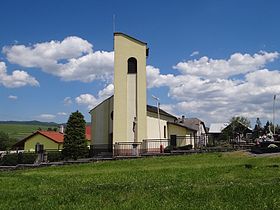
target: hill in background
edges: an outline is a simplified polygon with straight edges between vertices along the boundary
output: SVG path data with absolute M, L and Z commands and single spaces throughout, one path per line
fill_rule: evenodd
M 15 138 L 19 140 L 20 140 L 31 134 L 37 130 L 40 129 L 44 130 L 48 130 L 48 128 L 54 129 L 55 128 L 59 129 L 60 124 L 59 124 L 52 122 L 29 121 L 0 121 L 0 131 L 7 133 L 11 138 Z
M 61 124 L 62 125 L 66 126 L 66 123 L 62 123 L 60 124 L 53 122 L 44 122 L 33 120 L 35 121 L 0 121 L 0 131 L 4 132 L 8 134 L 10 138 L 15 138 L 18 140 L 20 140 L 26 137 L 39 129 L 44 130 L 48 130 L 48 128 L 55 129 L 53 128 L 57 128 L 58 131 Z M 85 124 L 90 125 L 89 121 Z

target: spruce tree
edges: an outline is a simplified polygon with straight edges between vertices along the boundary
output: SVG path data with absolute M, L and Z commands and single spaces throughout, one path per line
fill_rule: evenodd
M 87 150 L 87 146 L 85 132 L 85 127 L 86 123 L 84 119 L 84 116 L 78 111 L 76 111 L 71 114 L 68 120 L 66 127 L 64 138 L 64 143 L 62 153 L 64 159 L 75 159 L 85 157 Z

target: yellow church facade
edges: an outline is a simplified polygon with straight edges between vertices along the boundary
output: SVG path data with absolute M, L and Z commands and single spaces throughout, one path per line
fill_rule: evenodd
M 171 135 L 176 135 L 188 137 L 182 144 L 192 144 L 195 131 L 177 123 L 178 119 L 174 116 L 156 107 L 147 105 L 146 86 L 146 59 L 148 55 L 148 49 L 147 44 L 134 38 L 122 33 L 114 33 L 114 95 L 106 99 L 90 111 L 92 125 L 92 143 L 93 149 L 97 151 L 110 152 L 116 154 L 117 150 L 121 148 L 129 154 L 137 155 L 140 150 L 150 151 L 146 147 L 151 147 L 151 151 L 158 151 L 162 152 L 163 148 L 169 145 Z

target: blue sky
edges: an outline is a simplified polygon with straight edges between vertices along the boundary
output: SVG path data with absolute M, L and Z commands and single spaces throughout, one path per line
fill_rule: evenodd
M 256 116 L 264 120 L 271 120 L 273 94 L 280 94 L 280 71 L 279 55 L 280 47 L 279 11 L 280 1 L 248 0 L 224 1 L 220 0 L 174 1 L 105 1 L 76 1 L 72 0 L 26 1 L 2 0 L 0 10 L 1 29 L 0 34 L 0 120 L 35 120 L 65 122 L 72 111 L 80 110 L 88 121 L 90 121 L 89 109 L 113 93 L 112 79 L 113 75 L 112 63 L 113 55 L 113 15 L 116 15 L 116 30 L 128 34 L 148 43 L 150 55 L 147 61 L 147 73 L 148 87 L 147 98 L 149 104 L 155 104 L 150 95 L 158 96 L 164 109 L 179 116 L 183 114 L 188 117 L 198 117 L 205 121 L 208 125 L 212 122 L 224 122 L 234 115 L 242 115 L 250 118 L 254 125 Z M 280 101 L 276 99 L 276 120 L 279 124 L 279 105 Z

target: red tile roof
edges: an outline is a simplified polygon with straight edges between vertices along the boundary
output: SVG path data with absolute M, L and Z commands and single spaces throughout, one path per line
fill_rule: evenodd
M 86 138 L 87 140 L 91 140 L 91 127 L 92 126 L 88 125 L 86 127 Z
M 39 133 L 44 136 L 58 143 L 63 143 L 64 141 L 64 134 L 60 133 L 61 132 L 49 131 L 38 131 L 35 133 Z M 90 126 L 86 126 L 85 134 L 86 136 L 86 138 L 89 142 L 91 139 L 91 126 L 89 125 Z
M 38 131 L 36 132 L 58 143 L 63 143 L 64 141 L 64 134 L 60 133 L 61 132 L 49 131 Z
M 16 147 L 20 145 L 23 145 L 26 140 L 31 137 L 37 134 L 43 135 L 44 136 L 55 142 L 60 144 L 64 142 L 64 134 L 59 132 L 53 131 L 37 131 L 32 134 L 26 137 L 20 141 L 13 145 L 13 147 Z M 89 141 L 91 141 L 91 126 L 86 126 L 86 132 L 85 130 L 86 139 Z

